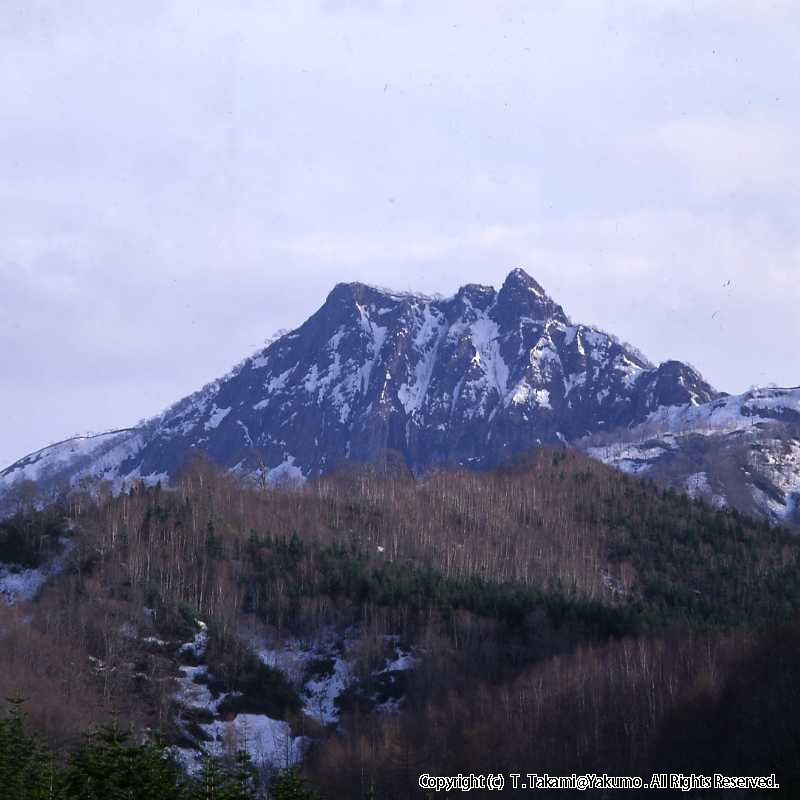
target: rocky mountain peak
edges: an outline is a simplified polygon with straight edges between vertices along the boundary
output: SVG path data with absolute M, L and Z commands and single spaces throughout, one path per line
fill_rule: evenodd
M 687 365 L 672 361 L 656 369 L 627 346 L 595 328 L 571 323 L 563 310 L 527 272 L 515 268 L 500 289 L 469 283 L 447 299 L 390 291 L 358 282 L 337 284 L 314 315 L 218 381 L 179 402 L 153 420 L 120 434 L 74 443 L 66 455 L 62 444 L 21 459 L 0 477 L 0 482 L 12 482 L 22 476 L 76 479 L 88 473 L 119 481 L 136 476 L 168 477 L 177 471 L 194 448 L 205 450 L 221 464 L 242 475 L 267 472 L 271 478 L 301 479 L 328 471 L 345 460 L 372 461 L 388 450 L 397 451 L 416 474 L 446 463 L 487 468 L 540 443 L 571 442 L 584 435 L 639 423 L 661 406 L 713 400 L 718 395 Z
M 528 273 L 522 268 L 514 268 L 507 275 L 503 285 L 505 289 L 517 288 L 522 291 L 526 290 L 531 291 L 541 297 L 546 297 L 546 293 L 540 284 Z
M 506 318 L 510 315 L 525 316 L 538 321 L 555 319 L 566 323 L 568 320 L 561 306 L 554 302 L 548 295 L 540 284 L 522 268 L 516 268 L 508 274 L 498 295 L 498 309 Z
M 384 299 L 390 299 L 390 292 L 362 282 L 344 282 L 336 284 L 327 297 L 326 304 L 351 307 L 356 304 L 363 306 Z

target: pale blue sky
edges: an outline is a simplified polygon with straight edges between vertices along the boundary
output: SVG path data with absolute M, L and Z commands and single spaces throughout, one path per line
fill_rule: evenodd
M 276 329 L 302 323 L 338 280 L 363 280 L 403 289 L 449 293 L 465 282 L 499 283 L 512 266 L 525 266 L 577 321 L 597 324 L 636 345 L 655 361 L 673 357 L 693 362 L 718 387 L 735 393 L 755 384 L 800 385 L 798 302 L 800 298 L 800 102 L 800 6 L 790 2 L 381 2 L 57 2 L 7 0 L 0 10 L 0 466 L 51 441 L 79 432 L 126 425 L 157 411 L 239 362 Z

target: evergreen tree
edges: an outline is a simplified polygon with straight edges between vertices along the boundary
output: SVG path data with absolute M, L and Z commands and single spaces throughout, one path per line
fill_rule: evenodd
M 195 788 L 190 800 L 261 800 L 261 796 L 258 791 L 257 773 L 248 753 L 243 750 L 239 750 L 236 755 L 235 761 L 232 767 L 226 768 L 217 757 L 207 756 L 204 762 L 202 775 Z
M 192 800 L 221 800 L 221 792 L 224 791 L 224 777 L 222 773 L 218 759 L 211 756 L 206 756 L 203 765 L 203 770 L 200 780 L 195 787 L 195 790 L 192 796 Z
M 8 698 L 10 708 L 5 717 L 0 722 L 0 799 L 5 800 L 56 800 L 57 792 L 53 759 L 35 736 L 28 735 L 25 729 L 25 715 L 22 709 L 23 699 L 19 697 Z
M 319 800 L 319 796 L 300 773 L 298 766 L 293 766 L 276 774 L 270 783 L 268 795 L 268 800 Z
M 133 742 L 130 730 L 122 730 L 115 724 L 101 728 L 89 735 L 81 747 L 70 758 L 63 777 L 63 784 L 66 795 L 73 800 L 184 800 L 188 796 L 181 770 L 161 745 L 150 742 L 138 745 Z
M 257 785 L 257 773 L 250 757 L 246 750 L 238 749 L 232 770 L 226 775 L 224 800 L 258 800 Z

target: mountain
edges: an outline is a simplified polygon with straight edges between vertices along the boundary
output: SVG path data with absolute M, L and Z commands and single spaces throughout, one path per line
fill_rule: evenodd
M 774 522 L 800 524 L 800 388 L 771 388 L 751 389 L 742 395 L 722 397 L 704 405 L 663 408 L 650 415 L 644 423 L 609 436 L 597 435 L 582 443 L 588 453 L 627 472 L 646 475 L 719 506 L 732 506 L 743 512 L 766 517 Z
M 0 474 L 6 487 L 23 478 L 49 485 L 93 475 L 118 482 L 142 477 L 152 481 L 172 477 L 194 448 L 206 450 L 214 460 L 241 475 L 301 479 L 328 471 L 345 460 L 372 462 L 386 451 L 397 451 L 416 474 L 447 463 L 487 469 L 539 443 L 572 442 L 597 432 L 634 426 L 665 407 L 696 406 L 722 397 L 692 367 L 673 360 L 654 367 L 638 351 L 594 327 L 572 323 L 563 310 L 525 270 L 514 269 L 499 289 L 469 283 L 448 299 L 393 292 L 358 283 L 337 284 L 319 310 L 297 329 L 287 333 L 216 381 L 151 420 L 126 430 L 68 440 L 25 456 Z

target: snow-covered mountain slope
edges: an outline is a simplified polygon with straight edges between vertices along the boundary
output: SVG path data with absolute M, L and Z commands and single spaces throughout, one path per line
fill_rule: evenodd
M 641 424 L 630 429 L 591 437 L 582 443 L 591 455 L 631 473 L 645 474 L 720 506 L 732 506 L 741 511 L 766 517 L 772 521 L 800 524 L 800 391 L 799 387 L 753 389 L 741 395 L 723 397 L 702 405 L 657 409 Z
M 387 449 L 399 452 L 416 473 L 444 463 L 487 468 L 540 442 L 569 442 L 595 432 L 639 423 L 662 407 L 705 403 L 719 396 L 692 367 L 671 360 L 655 368 L 639 352 L 595 328 L 573 323 L 531 276 L 519 269 L 510 272 L 501 289 L 469 284 L 447 299 L 395 293 L 358 283 L 336 285 L 321 308 L 299 328 L 285 334 L 235 368 L 231 373 L 171 407 L 158 417 L 132 429 L 60 443 L 23 458 L 0 474 L 3 486 L 27 477 L 49 485 L 95 475 L 115 481 L 144 477 L 153 480 L 173 475 L 194 448 L 206 450 L 217 462 L 241 474 L 296 479 L 327 471 L 346 459 L 371 462 Z
M 87 476 L 113 479 L 117 475 L 120 464 L 135 456 L 144 442 L 144 431 L 139 429 L 123 429 L 95 435 L 77 436 L 41 449 L 22 458 L 0 474 L 0 488 L 8 487 L 12 483 L 22 481 L 32 481 L 48 486 L 56 486 L 63 481 L 68 485 L 77 483 L 81 478 Z M 134 477 L 134 470 L 129 477 Z

